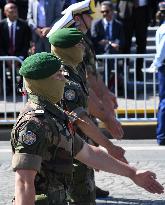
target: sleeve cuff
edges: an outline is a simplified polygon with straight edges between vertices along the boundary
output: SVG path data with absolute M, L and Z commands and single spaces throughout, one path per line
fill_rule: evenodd
M 85 143 L 85 141 L 77 134 L 75 134 L 74 139 L 74 143 L 73 156 L 75 156 L 80 152 L 83 147 Z
M 17 169 L 21 169 L 34 170 L 39 171 L 41 166 L 42 159 L 41 157 L 37 155 L 33 155 L 24 153 L 17 153 L 13 155 L 12 162 L 12 167 L 14 171 L 19 170 Z

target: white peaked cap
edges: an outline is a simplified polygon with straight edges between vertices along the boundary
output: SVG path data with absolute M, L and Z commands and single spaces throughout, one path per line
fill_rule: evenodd
M 60 13 L 63 14 L 63 15 L 68 12 L 72 12 L 73 14 L 73 15 L 78 13 L 82 13 L 82 12 L 90 10 L 91 2 L 91 0 L 84 0 L 86 1 L 79 2 L 71 5 L 63 11 Z
M 49 32 L 46 36 L 48 39 L 50 36 L 50 35 L 57 31 L 57 30 L 62 28 L 66 28 L 73 24 L 75 22 L 74 20 L 71 12 L 67 12 L 60 20 L 55 23 Z

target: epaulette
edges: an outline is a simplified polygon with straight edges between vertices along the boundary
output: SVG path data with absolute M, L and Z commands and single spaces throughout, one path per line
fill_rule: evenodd
M 45 114 L 45 111 L 43 107 L 39 106 L 38 105 L 35 111 L 35 115 L 37 116 L 40 115 L 40 116 Z

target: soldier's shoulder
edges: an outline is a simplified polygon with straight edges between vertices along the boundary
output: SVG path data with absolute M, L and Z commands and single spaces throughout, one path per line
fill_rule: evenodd
M 27 103 L 23 110 L 20 113 L 17 119 L 17 121 L 15 125 L 15 127 L 18 127 L 22 129 L 32 129 L 36 131 L 40 129 L 42 130 L 44 126 L 50 127 L 48 126 L 49 124 L 48 119 L 47 115 L 48 115 L 44 107 L 39 106 L 35 104 L 29 103 Z
M 49 139 L 50 141 L 53 134 L 53 131 L 49 121 L 47 119 L 44 115 L 43 113 L 41 116 L 41 113 L 32 114 L 32 112 L 26 114 L 18 121 L 14 127 L 13 126 L 12 132 L 16 138 L 18 142 L 28 145 L 31 145 L 35 143 L 43 141 L 43 143 L 45 138 Z

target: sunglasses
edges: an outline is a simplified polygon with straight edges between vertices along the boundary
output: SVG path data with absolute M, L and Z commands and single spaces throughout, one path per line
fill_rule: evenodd
M 109 13 L 111 11 L 107 10 L 102 10 L 101 13 Z

